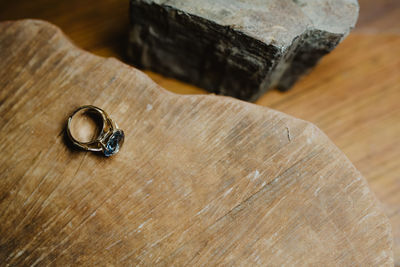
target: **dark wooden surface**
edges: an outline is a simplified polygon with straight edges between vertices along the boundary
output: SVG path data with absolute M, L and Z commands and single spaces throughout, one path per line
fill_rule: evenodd
M 301 80 L 290 92 L 284 93 L 272 91 L 264 95 L 256 104 L 268 106 L 314 123 L 326 133 L 350 159 L 368 180 L 371 188 L 376 194 L 392 223 L 394 239 L 394 250 L 396 265 L 400 266 L 400 123 L 400 19 L 400 2 L 396 0 L 360 0 L 360 20 L 353 33 L 332 53 L 323 60 L 312 73 Z M 4 1 L 0 1 L 0 20 L 27 18 L 38 18 L 47 20 L 59 26 L 79 47 L 102 56 L 112 56 L 125 61 L 125 53 L 126 35 L 128 31 L 128 1 L 112 0 L 99 1 L 89 0 L 80 0 L 62 1 L 44 0 L 30 1 L 24 0 Z M 183 94 L 204 93 L 201 89 L 153 73 L 147 72 L 155 81 L 165 88 L 174 92 Z

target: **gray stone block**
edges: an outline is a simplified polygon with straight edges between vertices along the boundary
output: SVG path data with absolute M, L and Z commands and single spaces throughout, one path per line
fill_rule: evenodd
M 254 101 L 269 88 L 276 87 L 282 90 L 288 90 L 299 77 L 315 65 L 322 56 L 334 49 L 356 23 L 359 8 L 357 0 L 206 0 L 199 1 L 190 0 L 131 0 L 130 5 L 131 24 L 128 54 L 134 65 L 189 82 L 215 93 L 232 96 L 244 100 Z

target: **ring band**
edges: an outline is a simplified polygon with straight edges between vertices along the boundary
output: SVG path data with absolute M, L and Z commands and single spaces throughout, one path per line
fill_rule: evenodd
M 68 119 L 67 126 L 67 135 L 74 145 L 86 151 L 103 152 L 104 155 L 108 157 L 117 153 L 120 149 L 124 141 L 125 136 L 123 131 L 119 129 L 116 123 L 109 117 L 105 111 L 97 107 L 90 105 L 86 105 L 80 107 L 72 113 Z M 95 139 L 88 142 L 82 142 L 78 140 L 72 135 L 70 127 L 73 119 L 76 114 L 81 111 L 92 113 L 100 115 L 102 119 L 102 125 L 101 130 L 99 134 Z

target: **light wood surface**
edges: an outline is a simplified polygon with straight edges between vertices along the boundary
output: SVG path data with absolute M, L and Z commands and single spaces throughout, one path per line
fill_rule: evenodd
M 267 108 L 226 97 L 210 96 L 184 96 L 170 93 L 157 85 L 145 74 L 116 60 L 97 57 L 72 46 L 58 29 L 44 22 L 26 21 L 0 23 L 0 81 L 1 95 L 0 174 L 0 257 L 4 265 L 105 265 L 234 266 L 268 265 L 387 266 L 393 265 L 391 226 L 365 180 L 338 148 L 315 125 Z M 111 158 L 72 149 L 63 137 L 66 119 L 74 109 L 85 104 L 93 104 L 104 108 L 126 133 L 126 140 L 119 154 Z
M 349 158 L 367 179 L 372 190 L 376 194 L 392 224 L 394 237 L 394 250 L 396 265 L 400 267 L 400 127 L 400 35 L 392 35 L 368 36 L 357 34 L 353 34 L 334 52 L 326 57 L 314 71 L 298 83 L 292 91 L 282 94 L 276 91 L 266 94 L 258 103 L 313 122 L 329 136 L 333 141 Z
M 394 251 L 396 266 L 400 266 L 400 176 L 400 120 L 399 116 L 400 112 L 400 64 L 399 60 L 400 26 L 400 2 L 396 0 L 360 0 L 360 15 L 358 24 L 354 31 L 342 44 L 323 60 L 311 74 L 303 78 L 291 91 L 284 93 L 273 91 L 266 94 L 257 104 L 266 105 L 314 123 L 319 126 L 349 158 L 367 179 L 372 190 L 376 194 L 392 224 L 394 239 Z M 63 1 L 41 0 L 35 1 L 16 0 L 12 1 L 0 1 L 0 20 L 32 17 L 48 20 L 61 27 L 72 40 L 79 46 L 98 55 L 115 57 L 121 60 L 125 59 L 126 35 L 128 31 L 128 2 L 117 0 L 96 1 L 92 0 L 77 0 Z M 163 87 L 176 93 L 189 94 L 205 93 L 200 89 L 147 71 L 151 78 Z

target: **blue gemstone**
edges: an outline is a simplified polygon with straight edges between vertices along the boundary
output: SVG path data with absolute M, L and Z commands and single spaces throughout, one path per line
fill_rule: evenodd
M 111 135 L 106 144 L 104 151 L 104 155 L 108 157 L 113 155 L 117 153 L 122 145 L 124 141 L 124 132 L 121 130 L 117 130 Z

